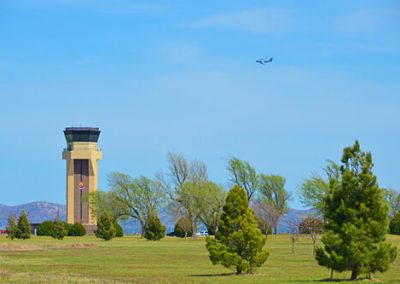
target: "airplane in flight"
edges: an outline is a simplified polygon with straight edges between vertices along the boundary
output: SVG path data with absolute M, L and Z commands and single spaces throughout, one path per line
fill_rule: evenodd
M 258 63 L 264 65 L 267 63 L 269 63 L 273 61 L 273 57 L 269 57 L 271 58 L 266 59 L 268 58 L 262 58 L 258 60 L 255 61 Z

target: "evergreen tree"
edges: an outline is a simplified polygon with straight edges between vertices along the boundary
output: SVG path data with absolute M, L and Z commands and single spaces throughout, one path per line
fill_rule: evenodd
M 7 237 L 11 239 L 12 241 L 16 236 L 18 228 L 15 217 L 11 214 L 10 214 L 8 218 L 8 221 L 6 229 L 7 233 Z
M 210 259 L 214 265 L 219 263 L 226 267 L 235 267 L 237 275 L 243 272 L 252 273 L 254 267 L 259 267 L 265 262 L 269 254 L 267 250 L 263 249 L 266 241 L 266 237 L 261 232 L 253 212 L 249 207 L 248 199 L 245 190 L 236 184 L 228 193 L 222 215 L 220 216 L 218 231 L 214 237 L 206 237 L 206 246 L 210 254 Z
M 116 234 L 115 237 L 123 237 L 124 235 L 124 231 L 122 227 L 118 222 L 117 220 L 115 223 L 114 221 L 114 226 L 116 230 Z
M 114 226 L 108 213 L 106 212 L 99 218 L 98 219 L 97 224 L 97 228 L 94 232 L 96 236 L 96 237 L 101 238 L 107 241 L 110 240 L 115 237 L 116 231 Z
M 337 271 L 351 271 L 351 279 L 355 281 L 362 272 L 370 277 L 371 273 L 386 271 L 396 256 L 396 247 L 385 243 L 385 236 L 388 230 L 388 207 L 383 198 L 382 191 L 378 185 L 376 177 L 371 170 L 373 166 L 371 152 L 362 152 L 357 140 L 353 147 L 348 147 L 344 149 L 341 168 L 341 180 L 331 178 L 329 193 L 326 199 L 325 206 L 326 234 L 321 238 L 325 248 L 318 247 L 316 251 L 316 258 L 319 264 Z
M 398 213 L 397 213 L 391 221 L 390 224 L 390 233 L 393 234 L 400 235 L 400 212 Z
M 51 236 L 56 239 L 61 240 L 65 237 L 64 236 L 68 234 L 68 232 L 67 232 L 64 224 L 61 220 L 57 218 L 53 223 L 53 228 L 51 232 Z
M 23 210 L 18 221 L 18 227 L 16 235 L 16 238 L 23 239 L 25 240 L 26 239 L 30 238 L 30 226 L 25 210 Z
M 145 228 L 144 237 L 148 240 L 152 240 L 154 241 L 159 240 L 165 236 L 165 232 L 166 228 L 161 222 L 161 221 L 157 215 L 158 214 L 152 213 L 148 218 L 146 222 Z

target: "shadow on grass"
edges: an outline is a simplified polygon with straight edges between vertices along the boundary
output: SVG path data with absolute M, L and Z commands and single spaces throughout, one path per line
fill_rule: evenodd
M 366 280 L 370 282 L 382 282 L 378 279 L 374 279 L 360 278 L 356 280 L 346 279 L 340 279 L 332 278 L 334 279 L 328 278 L 324 278 L 326 279 L 314 280 L 290 280 L 287 282 L 300 283 L 312 283 L 317 282 L 315 283 L 326 282 L 334 282 L 332 283 L 341 282 L 351 282 L 366 281 Z
M 209 274 L 195 274 L 189 276 L 191 277 L 224 277 L 228 276 L 237 275 L 236 273 L 232 272 L 230 273 L 225 273 Z

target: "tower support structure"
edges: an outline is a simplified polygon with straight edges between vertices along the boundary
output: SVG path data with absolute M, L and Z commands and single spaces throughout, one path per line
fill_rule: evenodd
M 90 233 L 96 228 L 97 221 L 97 217 L 90 207 L 89 202 L 88 194 L 98 190 L 98 161 L 102 159 L 102 152 L 97 143 L 100 133 L 99 128 L 79 127 L 72 127 L 64 129 L 64 134 L 67 141 L 67 147 L 63 152 L 63 159 L 66 160 L 66 189 L 67 211 L 67 223 L 71 224 L 76 223 L 80 223 L 85 226 L 86 230 Z

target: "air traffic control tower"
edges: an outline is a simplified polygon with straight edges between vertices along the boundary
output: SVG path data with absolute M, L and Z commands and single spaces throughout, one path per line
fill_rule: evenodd
M 67 190 L 67 223 L 72 224 L 78 222 L 85 226 L 87 232 L 92 232 L 96 227 L 97 222 L 96 216 L 90 211 L 88 198 L 84 198 L 87 194 L 98 190 L 98 160 L 102 160 L 102 153 L 98 146 L 97 142 L 100 134 L 99 128 L 79 127 L 65 128 L 64 133 L 67 143 L 67 147 L 63 152 L 63 159 L 67 161 L 67 168 L 66 172 L 67 176 L 66 184 Z

